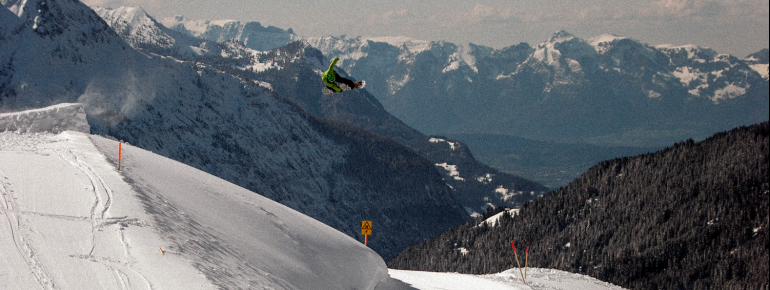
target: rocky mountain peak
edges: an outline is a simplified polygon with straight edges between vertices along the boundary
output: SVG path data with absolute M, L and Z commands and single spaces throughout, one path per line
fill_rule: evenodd
M 4 6 L 17 15 L 24 24 L 29 27 L 37 34 L 44 37 L 58 37 L 67 34 L 83 43 L 104 41 L 110 35 L 114 35 L 104 21 L 89 8 L 85 5 L 78 1 L 72 0 L 38 0 L 16 1 L 10 0 L 3 3 Z
M 547 42 L 548 43 L 557 43 L 562 42 L 569 41 L 576 38 L 574 35 L 564 30 L 560 30 L 555 32 L 552 36 Z
M 238 20 L 191 20 L 181 15 L 174 15 L 176 16 L 166 17 L 160 21 L 164 26 L 176 31 L 192 36 L 211 41 L 222 42 L 234 40 L 241 42 L 247 47 L 255 50 L 264 51 L 280 47 L 294 41 L 299 40 L 291 28 L 287 30 L 272 26 L 264 26 L 258 22 L 252 21 L 243 22 Z
M 142 44 L 151 43 L 158 47 L 169 48 L 174 45 L 175 39 L 166 33 L 161 25 L 150 16 L 139 6 L 133 7 L 124 7 L 114 9 L 95 7 L 94 11 L 98 14 L 120 35 L 133 46 L 137 47 Z

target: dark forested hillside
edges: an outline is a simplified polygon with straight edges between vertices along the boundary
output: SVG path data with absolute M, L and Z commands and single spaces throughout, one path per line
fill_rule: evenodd
M 512 218 L 504 214 L 497 227 L 466 225 L 448 231 L 440 236 L 409 247 L 389 263 L 390 268 L 471 273 L 490 273 L 516 267 L 510 241 L 515 241 L 523 249 L 526 242 L 530 243 L 529 266 L 560 269 L 585 274 L 632 289 L 768 289 L 768 196 L 770 189 L 768 173 L 768 146 L 769 124 L 764 123 L 717 134 L 701 142 L 686 141 L 656 153 L 601 162 L 567 186 L 523 206 L 519 215 Z M 462 247 L 468 251 L 464 254 L 458 249 Z

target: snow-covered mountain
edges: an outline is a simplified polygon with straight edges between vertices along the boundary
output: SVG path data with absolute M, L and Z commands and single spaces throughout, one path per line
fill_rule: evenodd
M 168 17 L 161 20 L 164 26 L 183 33 L 203 39 L 218 42 L 224 42 L 236 40 L 243 44 L 249 48 L 260 51 L 265 51 L 283 46 L 300 38 L 294 34 L 292 29 L 285 30 L 272 26 L 264 27 L 258 22 L 247 22 L 243 23 L 236 20 L 191 20 L 181 15 Z
M 141 7 L 122 7 L 114 9 L 95 7 L 94 11 L 109 24 L 121 38 L 135 48 L 144 52 L 172 57 L 185 60 L 200 61 L 210 63 L 215 59 L 219 65 L 226 65 L 243 69 L 261 67 L 257 57 L 261 52 L 248 48 L 238 41 L 231 41 L 222 43 L 198 38 L 184 33 L 167 28 L 158 22 L 144 11 Z
M 340 57 L 342 61 L 338 65 L 354 76 L 367 80 L 367 89 L 382 102 L 386 109 L 404 122 L 422 132 L 447 134 L 460 133 L 488 133 L 514 135 L 539 140 L 568 141 L 583 141 L 605 144 L 660 146 L 691 137 L 704 137 L 721 130 L 767 120 L 768 93 L 767 62 L 756 56 L 742 59 L 694 46 L 648 45 L 630 38 L 605 34 L 585 40 L 560 30 L 546 41 L 534 46 L 524 43 L 498 50 L 471 44 L 456 45 L 451 43 L 419 41 L 406 38 L 323 37 L 306 39 L 328 57 Z
M 121 38 L 91 9 L 77 1 L 53 0 L 2 1 L 5 9 L 0 9 L 0 23 L 4 23 L 0 48 L 0 112 L 42 107 L 67 102 L 83 103 L 91 133 L 109 136 L 187 164 L 263 195 L 319 220 L 353 237 L 359 237 L 360 220 L 372 220 L 376 227 L 370 246 L 386 258 L 391 257 L 408 244 L 421 240 L 467 219 L 467 215 L 432 164 L 405 147 L 365 131 L 314 117 L 269 89 L 270 85 L 259 81 L 242 78 L 207 64 L 135 49 Z
M 117 34 L 122 36 L 124 40 L 135 47 L 144 44 L 150 43 L 154 44 L 160 48 L 170 48 L 176 45 L 176 39 L 169 35 L 170 31 L 161 26 L 140 7 L 121 7 L 117 9 L 110 9 L 97 7 L 93 9 L 102 19 L 106 21 Z
M 147 61 L 140 53 L 122 53 L 122 57 L 115 57 L 116 53 L 130 49 L 101 18 L 84 5 L 54 1 L 29 1 L 1 0 L 5 9 L 0 9 L 0 23 L 4 23 L 0 45 L 0 110 L 30 107 L 40 107 L 76 100 L 91 81 L 100 82 L 115 76 L 136 73 L 129 68 L 146 65 Z M 92 76 L 102 77 L 97 79 Z

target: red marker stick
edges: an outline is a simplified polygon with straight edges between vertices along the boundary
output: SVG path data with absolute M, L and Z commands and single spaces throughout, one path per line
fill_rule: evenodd
M 120 171 L 121 158 L 122 152 L 122 143 L 119 143 L 119 157 L 118 170 Z
M 521 276 L 524 283 L 526 286 L 526 282 L 525 280 L 526 278 L 523 273 L 521 269 L 520 265 L 515 248 L 514 243 L 512 240 L 511 243 L 516 259 L 517 264 L 520 271 Z
M 525 279 L 526 279 L 528 267 L 528 256 L 529 248 L 529 244 L 528 242 L 526 248 L 525 265 L 525 270 L 524 275 Z

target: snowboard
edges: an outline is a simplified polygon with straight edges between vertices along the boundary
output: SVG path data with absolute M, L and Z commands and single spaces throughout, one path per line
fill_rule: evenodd
M 341 93 L 342 92 L 349 90 L 358 89 L 364 88 L 366 84 L 364 80 L 362 80 L 355 82 L 359 85 L 358 86 L 357 88 L 352 88 L 344 84 L 341 83 L 337 85 L 342 89 Z M 338 93 L 324 86 L 322 90 L 324 95 Z

